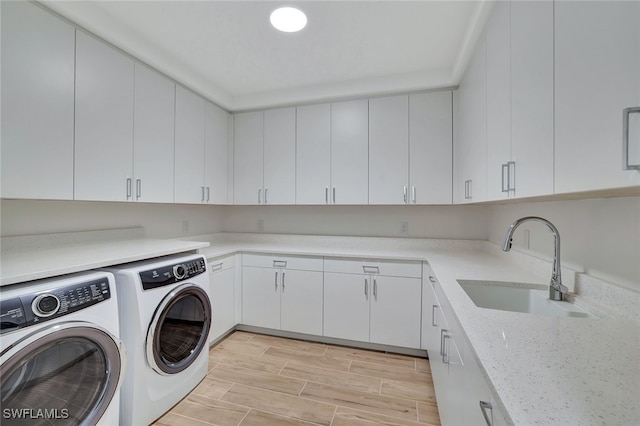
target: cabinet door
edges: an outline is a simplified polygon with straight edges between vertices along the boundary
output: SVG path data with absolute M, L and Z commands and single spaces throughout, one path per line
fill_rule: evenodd
M 210 296 L 212 308 L 212 320 L 209 338 L 210 342 L 218 338 L 235 326 L 234 309 L 235 300 L 234 293 L 234 282 L 235 276 L 233 267 L 210 273 Z
M 553 66 L 553 1 L 516 1 L 511 3 L 511 85 L 512 159 L 515 163 L 515 176 L 511 176 L 517 197 L 526 197 L 553 194 L 554 123 L 553 110 L 554 85 Z
M 421 280 L 416 278 L 410 278 L 379 276 L 371 276 L 372 284 L 372 292 L 370 322 L 370 342 L 420 349 L 421 326 Z
M 421 340 L 421 349 L 428 350 L 439 350 L 440 341 L 439 338 L 439 325 L 442 315 L 440 306 L 435 294 L 431 280 L 435 278 L 431 275 L 427 276 L 428 272 L 426 272 L 422 284 L 422 317 Z
M 554 2 L 555 15 L 555 193 L 561 193 L 640 185 L 640 170 L 623 170 L 621 143 L 623 135 L 622 123 L 623 109 L 640 105 L 640 1 L 611 1 L 567 2 Z M 640 130 L 636 125 L 630 147 L 630 163 L 640 164 Z
M 242 284 L 243 288 L 242 294 L 243 306 L 243 324 L 275 329 L 280 329 L 280 278 L 280 273 L 277 269 L 269 268 L 261 268 L 244 266 L 243 269 Z
M 457 176 L 454 196 L 455 202 L 483 201 L 486 197 L 486 58 L 486 41 L 484 36 L 479 42 L 468 68 L 459 86 L 458 95 L 459 128 L 454 149 L 455 172 Z
M 205 199 L 204 176 L 204 136 L 205 126 L 204 122 L 205 112 L 205 100 L 191 91 L 180 86 L 176 86 L 175 127 L 175 192 L 174 197 L 176 203 L 202 203 Z
M 132 59 L 100 41 L 78 30 L 76 34 L 76 72 L 74 197 L 78 200 L 122 201 L 132 198 L 134 78 L 134 63 Z
M 281 280 L 281 329 L 296 332 L 321 336 L 323 323 L 323 273 L 319 271 L 302 271 L 286 269 L 282 271 Z
M 74 60 L 75 31 L 73 27 L 30 2 L 3 2 L 1 20 L 2 89 L 1 93 L 2 115 L 1 197 L 8 198 L 73 199 L 74 93 Z
M 409 96 L 409 185 L 409 200 L 411 204 L 452 204 L 452 128 L 453 124 L 452 99 L 452 91 L 424 93 Z
M 409 117 L 408 106 L 408 95 L 369 99 L 369 204 L 405 204 L 409 203 L 408 172 L 409 151 L 408 140 Z
M 331 107 L 329 103 L 319 105 L 297 107 L 296 128 L 296 204 L 307 204 L 316 205 L 329 203 L 331 134 Z
M 135 63 L 134 129 L 133 157 L 134 161 L 134 180 L 133 199 L 148 202 L 161 202 L 168 203 L 173 202 L 174 168 L 174 130 L 175 108 L 175 83 L 140 63 Z
M 294 107 L 264 111 L 264 193 L 263 204 L 295 204 L 296 146 L 296 111 Z
M 497 3 L 487 25 L 486 36 L 486 100 L 487 108 L 486 112 L 487 152 L 487 200 L 495 200 L 507 198 L 510 194 L 507 185 L 507 169 L 502 167 L 511 160 L 511 53 L 510 49 L 511 39 L 511 2 L 506 1 Z M 530 52 L 524 51 L 519 54 L 524 56 Z
M 228 126 L 229 114 L 210 102 L 206 102 L 205 109 L 205 202 L 212 204 L 227 204 L 228 140 Z
M 331 104 L 331 178 L 330 199 L 333 204 L 368 204 L 368 100 L 356 100 Z
M 369 310 L 370 284 L 367 276 L 354 274 L 324 273 L 324 336 L 360 341 L 369 341 Z
M 263 112 L 238 113 L 234 117 L 234 204 L 259 204 L 265 200 L 262 193 L 263 185 Z

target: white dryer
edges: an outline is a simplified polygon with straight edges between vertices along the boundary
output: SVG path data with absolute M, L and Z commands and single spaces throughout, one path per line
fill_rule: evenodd
M 120 387 L 125 371 L 125 351 L 119 339 L 119 325 L 116 292 L 113 275 L 105 272 L 89 272 L 6 286 L 0 293 L 0 348 L 1 406 L 0 421 L 2 425 L 42 424 L 69 425 L 99 425 L 110 426 L 118 424 L 120 396 Z
M 209 277 L 205 258 L 200 255 L 180 255 L 123 265 L 109 269 L 115 276 L 120 308 L 121 337 L 127 349 L 129 361 L 121 395 L 121 425 L 148 425 L 161 416 L 192 391 L 208 374 L 208 336 L 211 323 L 211 305 L 207 293 Z

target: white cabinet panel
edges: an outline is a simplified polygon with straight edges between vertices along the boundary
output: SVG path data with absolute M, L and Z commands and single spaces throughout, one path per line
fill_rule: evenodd
M 233 255 L 232 257 L 221 259 L 215 259 L 209 262 L 210 280 L 210 290 L 209 295 L 211 300 L 212 310 L 212 319 L 209 340 L 211 342 L 220 337 L 236 325 L 235 318 L 235 292 L 234 286 L 235 274 L 233 262 Z
M 228 147 L 229 143 L 228 132 L 228 128 L 229 114 L 225 111 L 210 102 L 206 102 L 205 107 L 205 170 L 204 168 L 205 202 L 212 204 L 226 204 L 228 201 L 227 197 L 228 181 Z
M 80 200 L 124 201 L 132 197 L 133 135 L 134 80 L 134 64 L 133 60 L 100 41 L 78 30 L 76 34 L 76 91 L 75 114 L 75 163 L 74 198 Z
M 281 272 L 281 329 L 296 332 L 320 336 L 322 335 L 323 319 L 323 273 L 316 271 L 303 271 L 286 269 Z
M 331 179 L 330 198 L 334 204 L 368 204 L 368 100 L 356 100 L 331 104 Z
M 487 200 L 495 200 L 508 198 L 510 193 L 507 187 L 507 169 L 502 167 L 506 164 L 513 169 L 508 163 L 511 159 L 511 25 L 511 1 L 497 2 L 487 26 L 486 35 L 486 78 L 487 108 L 486 112 L 487 152 Z M 519 53 L 526 56 L 527 51 Z
M 324 336 L 363 341 L 369 341 L 369 298 L 370 292 L 368 278 L 363 275 L 355 275 L 325 272 L 324 277 Z
M 204 163 L 205 100 L 191 91 L 180 86 L 176 86 L 175 127 L 175 191 L 174 198 L 176 203 L 201 203 L 205 201 L 204 180 Z
M 409 123 L 408 95 L 369 99 L 369 204 L 407 204 L 409 200 L 408 187 L 409 137 L 408 133 Z
M 522 197 L 553 194 L 554 123 L 553 108 L 554 91 L 553 70 L 553 1 L 516 1 L 511 3 L 511 105 L 512 159 L 515 163 L 515 196 Z
M 331 184 L 331 108 L 330 104 L 313 105 L 297 107 L 296 130 L 297 134 L 296 141 L 296 204 L 307 204 L 316 205 L 329 203 L 329 188 Z
M 133 174 L 133 194 L 132 199 L 147 202 L 173 202 L 174 177 L 174 135 L 175 101 L 175 83 L 140 63 L 135 63 L 134 129 L 133 157 L 134 161 Z
M 243 291 L 243 324 L 275 329 L 280 329 L 280 278 L 278 277 L 279 271 L 271 268 L 262 268 L 243 266 L 243 273 L 242 281 Z
M 452 204 L 452 129 L 453 125 L 452 98 L 452 91 L 416 94 L 409 96 L 409 199 L 411 204 Z
M 1 196 L 8 198 L 73 199 L 74 126 L 74 91 L 75 31 L 73 27 L 30 2 L 3 2 L 1 18 L 2 106 L 2 133 Z
M 296 150 L 296 108 L 283 108 L 264 111 L 264 181 L 263 185 L 264 193 L 263 204 L 295 204 Z
M 264 150 L 263 141 L 263 112 L 251 112 L 235 114 L 234 119 L 234 204 L 261 204 L 264 198 L 262 193 L 263 183 L 263 154 Z
M 640 185 L 640 170 L 622 170 L 622 123 L 623 109 L 640 106 L 640 18 L 640 1 L 612 1 L 568 2 L 554 2 L 555 29 L 555 193 L 561 193 Z M 636 126 L 631 144 L 631 163 L 640 164 L 640 129 Z
M 422 316 L 421 339 L 421 349 L 428 350 L 438 350 L 440 342 L 439 337 L 440 318 L 442 317 L 439 304 L 433 286 L 435 282 L 435 278 L 431 273 L 429 265 L 425 264 L 423 268 L 422 293 Z
M 380 276 L 373 275 L 371 285 L 370 342 L 375 343 L 414 348 L 420 348 L 421 306 L 421 280 L 416 278 L 407 278 Z

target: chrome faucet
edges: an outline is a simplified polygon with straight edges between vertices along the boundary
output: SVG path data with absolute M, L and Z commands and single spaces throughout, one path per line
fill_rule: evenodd
M 554 237 L 554 254 L 553 267 L 549 291 L 549 299 L 556 301 L 560 301 L 563 300 L 563 295 L 568 292 L 568 288 L 562 284 L 560 261 L 560 235 L 556 227 L 550 222 L 544 218 L 532 216 L 529 216 L 518 219 L 510 225 L 506 233 L 502 246 L 502 250 L 506 252 L 510 251 L 512 244 L 513 235 L 518 226 L 527 221 L 535 221 L 543 223 L 550 229 Z

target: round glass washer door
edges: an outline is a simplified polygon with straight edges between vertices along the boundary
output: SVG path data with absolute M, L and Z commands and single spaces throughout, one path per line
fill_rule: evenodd
M 185 284 L 171 291 L 161 302 L 154 315 L 153 320 L 148 330 L 146 345 L 147 349 L 147 359 L 151 367 L 160 374 L 164 375 L 175 374 L 185 370 L 196 360 L 204 348 L 208 347 L 208 338 L 211 321 L 211 304 L 205 291 L 200 287 L 190 284 Z
M 0 366 L 1 388 L 1 425 L 55 425 L 60 426 L 95 425 L 109 406 L 120 384 L 124 368 L 124 353 L 120 342 L 105 330 L 87 323 L 71 322 L 53 325 L 28 336 L 9 347 L 2 353 Z

